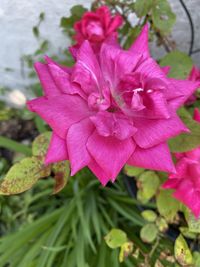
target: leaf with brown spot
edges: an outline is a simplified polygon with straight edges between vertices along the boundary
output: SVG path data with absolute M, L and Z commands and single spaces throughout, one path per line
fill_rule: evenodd
M 5 195 L 19 194 L 31 188 L 37 181 L 39 179 L 45 176 L 48 176 L 49 172 L 43 164 L 41 160 L 39 158 L 35 157 L 29 157 L 24 159 L 20 162 L 11 167 L 11 168 L 8 172 L 0 185 L 0 194 Z
M 33 156 L 45 156 L 47 152 L 48 147 L 49 145 L 52 132 L 46 132 L 44 133 L 43 133 L 36 137 L 34 141 L 33 140 L 32 148 L 32 152 Z
M 54 175 L 55 180 L 55 184 L 53 192 L 53 194 L 55 194 L 59 192 L 64 188 L 68 181 L 68 179 L 70 175 L 70 171 L 69 162 L 67 161 L 61 161 L 63 162 L 59 162 L 52 165 L 52 172 L 53 172 L 55 176 Z

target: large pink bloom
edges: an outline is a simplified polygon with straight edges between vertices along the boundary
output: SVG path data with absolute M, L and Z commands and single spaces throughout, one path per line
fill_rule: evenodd
M 176 169 L 177 173 L 169 175 L 169 179 L 164 183 L 163 187 L 170 189 L 175 189 L 173 196 L 182 202 L 191 209 L 195 216 L 198 218 L 200 214 L 200 147 L 187 152 L 174 154 L 178 160 L 176 165 Z M 200 113 L 198 109 L 195 109 L 194 115 L 194 119 L 200 123 Z
M 111 36 L 115 37 L 116 39 L 117 35 L 117 30 L 122 24 L 123 20 L 121 16 L 122 15 L 118 15 L 112 16 L 108 7 L 106 6 L 102 6 L 93 12 L 85 12 L 81 20 L 75 23 L 74 28 L 76 33 L 74 37 L 75 41 L 76 39 L 77 44 L 70 48 L 70 49 L 74 56 L 76 55 L 77 50 L 84 41 L 87 40 L 89 41 L 91 45 L 95 52 L 99 52 L 101 45 L 105 40 L 107 38 Z
M 122 167 L 127 163 L 136 166 L 152 169 L 173 172 L 174 167 L 167 144 L 168 139 L 180 133 L 188 130 L 176 114 L 176 110 L 181 106 L 198 85 L 196 82 L 177 80 L 167 78 L 165 73 L 149 55 L 148 44 L 148 28 L 146 25 L 142 32 L 129 51 L 124 51 L 116 45 L 105 42 L 102 46 L 99 55 L 95 55 L 89 42 L 85 41 L 78 51 L 75 65 L 70 69 L 59 65 L 46 57 L 46 63 L 36 63 L 35 67 L 44 90 L 45 96 L 28 102 L 29 109 L 38 114 L 48 123 L 53 130 L 52 138 L 46 158 L 46 164 L 69 158 L 71 165 L 71 174 L 73 175 L 83 167 L 88 166 L 104 185 L 110 180 L 114 181 Z

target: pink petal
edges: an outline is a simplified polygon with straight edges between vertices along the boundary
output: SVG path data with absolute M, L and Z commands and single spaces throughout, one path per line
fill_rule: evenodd
M 183 180 L 178 186 L 178 187 L 176 190 L 173 194 L 174 197 L 182 202 L 191 209 L 194 214 L 196 218 L 198 218 L 200 214 L 200 192 L 195 190 L 197 189 L 195 187 L 194 189 L 192 182 L 188 180 Z
M 117 138 L 121 140 L 124 140 L 134 135 L 134 134 L 137 130 L 133 125 L 132 121 L 130 121 L 121 114 L 116 114 L 105 111 L 101 111 L 96 114 L 95 115 L 90 117 L 91 122 L 92 121 L 96 128 L 98 133 L 103 136 L 105 137 L 112 136 Z
M 141 59 L 141 55 L 139 54 L 135 54 L 131 52 L 127 51 L 124 51 L 116 46 L 113 46 L 113 45 L 106 42 L 102 44 L 102 45 L 100 53 L 100 63 L 102 71 L 106 80 L 109 81 L 112 86 L 116 86 L 121 78 L 126 74 L 131 72 L 134 70 L 138 63 Z
M 182 80 L 170 79 L 171 83 L 174 85 L 175 89 L 174 91 L 166 91 L 168 98 L 169 100 L 171 97 L 171 101 L 169 102 L 170 106 L 174 108 L 175 109 L 179 108 L 180 106 L 184 104 L 187 99 L 193 94 L 200 85 L 200 82 L 195 82 L 186 80 Z
M 43 119 L 44 119 L 58 136 L 65 139 L 67 132 L 68 128 L 73 124 L 93 114 L 88 110 L 87 103 L 80 97 L 76 95 L 72 96 L 63 94 L 62 96 L 57 96 L 49 98 L 43 97 L 38 98 L 30 101 L 29 100 L 27 104 L 30 111 L 35 112 Z
M 200 123 L 200 112 L 198 108 L 195 108 L 194 111 L 193 119 L 198 122 Z
M 168 139 L 173 137 L 183 132 L 189 132 L 189 131 L 177 115 L 173 115 L 168 119 L 153 119 L 135 118 L 133 119 L 134 123 L 134 126 L 139 130 L 134 134 L 134 139 L 138 145 L 142 148 L 149 148 L 151 147 L 167 141 Z
M 71 167 L 71 174 L 72 176 L 77 172 L 84 167 L 88 165 L 91 160 L 91 157 L 87 150 L 86 145 L 88 139 L 94 130 L 94 126 L 88 118 L 72 125 L 69 129 L 67 135 L 67 145 L 69 156 L 70 163 Z
M 89 169 L 94 173 L 99 180 L 104 187 L 111 179 L 111 177 L 93 160 L 88 164 Z
M 47 65 L 43 63 L 38 62 L 34 64 L 34 66 L 39 78 L 45 94 L 47 96 L 54 96 L 59 95 L 62 93 L 56 85 L 50 73 L 49 72 Z
M 113 137 L 106 137 L 100 136 L 96 130 L 88 140 L 87 146 L 88 150 L 96 162 L 109 176 L 112 180 L 114 180 L 122 168 L 133 152 L 135 148 L 135 144 L 132 140 L 131 138 L 122 141 L 117 139 Z
M 109 35 L 115 31 L 122 25 L 123 21 L 123 19 L 121 15 L 115 15 L 117 16 L 113 17 L 108 28 L 106 32 L 107 35 Z
M 72 80 L 80 85 L 86 94 L 89 94 L 95 91 L 100 91 L 100 85 L 102 81 L 101 71 L 96 57 L 88 41 L 84 41 L 77 53 L 77 61 L 72 74 Z
M 145 58 L 146 57 L 149 57 L 150 55 L 148 44 L 148 25 L 146 24 L 143 28 L 141 32 L 133 44 L 130 48 L 130 51 L 137 53 L 143 54 Z
M 194 65 L 189 75 L 188 80 L 195 81 L 196 81 L 200 80 L 200 70 L 195 66 Z
M 134 152 L 128 161 L 128 164 L 139 167 L 155 170 L 169 172 L 175 172 L 175 168 L 172 160 L 171 157 L 169 149 L 166 143 L 163 143 L 158 145 L 151 148 L 145 149 L 143 149 L 137 146 Z
M 85 94 L 82 91 L 80 87 L 74 83 L 73 84 L 70 80 L 70 74 L 66 72 L 58 66 L 56 64 L 50 63 L 49 65 L 48 63 L 48 68 L 55 83 L 60 90 L 62 92 L 68 94 L 78 94 L 84 98 L 85 98 Z
M 171 67 L 169 66 L 163 66 L 165 67 L 161 67 L 162 71 L 167 75 L 169 74 Z
M 45 164 L 48 164 L 65 160 L 68 160 L 68 154 L 67 150 L 66 141 L 54 133 L 53 132 L 50 143 L 45 159 Z

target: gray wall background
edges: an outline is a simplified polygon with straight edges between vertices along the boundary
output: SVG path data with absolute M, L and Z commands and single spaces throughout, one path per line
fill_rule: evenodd
M 31 29 L 37 23 L 38 16 L 41 12 L 45 12 L 46 19 L 45 20 L 41 27 L 41 35 L 50 40 L 52 44 L 51 51 L 55 52 L 61 47 L 67 47 L 66 39 L 59 28 L 60 17 L 68 15 L 71 7 L 76 4 L 83 4 L 87 7 L 89 7 L 92 1 L 90 0 L 45 0 L 0 0 L 0 80 L 0 86 L 4 85 L 24 90 L 23 89 L 28 82 L 29 81 L 22 78 L 20 72 L 21 67 L 20 62 L 20 55 L 33 53 L 38 46 L 38 44 L 32 33 Z M 177 22 L 173 32 L 173 37 L 176 41 L 180 49 L 187 52 L 189 48 L 190 36 L 190 27 L 186 16 L 180 4 L 179 0 L 170 0 L 173 9 L 177 15 Z M 195 48 L 200 48 L 200 0 L 184 0 L 191 13 L 195 24 Z M 152 54 L 157 57 L 157 58 L 163 54 L 163 50 L 152 46 Z M 200 66 L 200 53 L 193 55 L 194 63 Z M 10 68 L 14 69 L 14 72 L 6 72 L 4 68 Z

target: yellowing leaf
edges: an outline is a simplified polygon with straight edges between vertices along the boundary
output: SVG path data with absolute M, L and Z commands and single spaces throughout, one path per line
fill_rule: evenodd
M 55 175 L 55 184 L 53 193 L 55 194 L 59 192 L 64 188 L 68 181 L 68 179 L 70 175 L 70 171 L 69 162 L 67 161 L 61 161 L 63 162 L 59 162 L 52 165 L 52 170 Z
M 50 142 L 51 134 L 53 133 L 49 132 L 44 132 L 46 133 L 43 133 L 36 137 L 34 141 L 33 140 L 32 148 L 32 152 L 33 156 L 45 156 L 47 152 L 48 147 Z
M 124 167 L 124 172 L 127 176 L 134 177 L 139 175 L 145 171 L 145 169 L 137 167 L 134 167 L 126 164 Z
M 159 213 L 164 217 L 165 217 L 166 220 L 172 222 L 174 218 L 177 213 L 178 209 L 179 211 L 180 204 L 176 199 L 172 197 L 172 191 L 170 190 L 160 190 L 159 194 L 157 195 L 156 202 Z
M 176 240 L 175 243 L 174 251 L 176 260 L 182 265 L 185 266 L 187 266 L 193 263 L 193 258 L 190 250 L 185 240 L 181 234 L 180 234 Z
M 140 236 L 143 241 L 144 242 L 148 243 L 152 243 L 156 238 L 158 233 L 158 229 L 155 224 L 151 223 L 149 223 L 142 227 L 141 231 L 140 232 Z
M 137 184 L 139 191 L 138 189 L 137 196 L 138 200 L 139 200 L 144 203 L 148 202 L 156 193 L 158 189 L 160 182 L 159 183 L 159 178 L 155 172 L 151 171 L 146 171 L 142 173 L 137 180 Z
M 43 165 L 41 160 L 35 157 L 30 157 L 24 159 L 20 162 L 14 165 L 8 172 L 0 185 L 0 194 L 7 195 L 17 194 L 25 191 L 29 189 L 36 183 L 39 178 L 45 177 L 49 175 L 49 168 Z
M 123 262 L 125 259 L 127 257 L 132 253 L 133 249 L 133 243 L 129 241 L 130 242 L 124 242 L 126 243 L 122 244 L 120 251 L 119 258 L 119 262 Z

